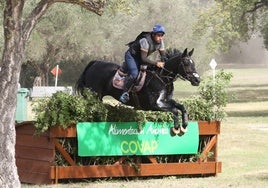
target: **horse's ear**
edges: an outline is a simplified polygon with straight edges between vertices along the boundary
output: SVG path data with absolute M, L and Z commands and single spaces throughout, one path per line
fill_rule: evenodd
M 194 47 L 189 53 L 189 54 L 187 55 L 192 56 L 192 55 L 194 51 Z
M 187 56 L 187 48 L 186 48 L 183 53 L 182 56 L 183 57 Z

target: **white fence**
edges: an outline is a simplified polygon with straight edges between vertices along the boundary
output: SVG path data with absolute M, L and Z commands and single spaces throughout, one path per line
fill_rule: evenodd
M 73 90 L 71 86 L 66 87 L 62 87 L 58 86 L 59 87 L 49 86 L 34 86 L 30 91 L 30 97 L 33 98 L 37 98 L 50 97 L 55 93 L 58 91 L 63 91 L 68 93 L 71 94 L 73 93 Z

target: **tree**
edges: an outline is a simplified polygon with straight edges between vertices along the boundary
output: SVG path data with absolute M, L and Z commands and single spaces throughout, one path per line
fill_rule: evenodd
M 29 77 L 38 76 L 42 78 L 42 85 L 46 86 L 52 84 L 52 77 L 49 71 L 58 64 L 63 64 L 67 61 L 71 61 L 76 64 L 86 57 L 95 58 L 111 57 L 115 57 L 111 52 L 115 45 L 116 35 L 120 35 L 121 27 L 116 33 L 114 25 L 118 25 L 119 19 L 115 15 L 120 14 L 122 17 L 127 15 L 128 10 L 124 10 L 124 6 L 129 6 L 127 4 L 118 8 L 116 3 L 127 3 L 127 0 L 113 1 L 113 5 L 108 4 L 105 13 L 101 17 L 95 16 L 91 13 L 89 13 L 80 7 L 69 4 L 56 4 L 52 6 L 45 16 L 42 17 L 32 33 L 26 47 L 24 64 L 23 68 L 30 68 L 36 70 L 30 75 L 22 74 L 20 82 L 23 87 L 32 87 L 34 78 L 29 79 Z M 25 8 L 29 9 L 34 6 L 29 2 Z M 58 83 L 61 84 L 62 76 L 67 72 L 64 70 Z M 27 80 L 27 86 L 22 84 L 26 83 L 24 80 Z M 124 48 L 125 43 L 121 44 Z M 85 64 L 80 66 L 84 68 Z M 21 73 L 25 72 L 23 69 Z M 80 73 L 78 70 L 76 74 Z M 122 57 L 123 55 L 119 52 Z
M 212 0 L 209 7 L 205 7 L 201 12 L 196 25 L 195 34 L 198 38 L 203 37 L 208 38 L 207 43 L 207 47 L 211 53 L 220 52 L 224 52 L 228 51 L 233 44 L 238 41 L 248 41 L 252 35 L 256 35 L 255 34 L 260 32 L 265 41 L 268 40 L 268 34 L 267 30 L 268 22 L 267 16 L 268 18 L 268 0 L 235 0 L 237 1 L 229 0 L 215 0 L 213 4 Z M 268 44 L 266 43 L 266 47 L 268 50 Z
M 106 0 L 41 0 L 25 19 L 23 19 L 24 7 L 26 2 L 23 0 L 5 0 L 4 16 L 3 20 L 4 36 L 4 45 L 0 75 L 0 153 L 0 187 L 12 187 L 16 188 L 20 187 L 20 182 L 18 176 L 15 160 L 15 131 L 14 120 L 16 105 L 16 96 L 21 67 L 24 56 L 26 44 L 30 36 L 32 31 L 40 19 L 54 3 L 58 3 L 58 2 L 75 4 L 80 6 L 99 15 L 102 15 L 104 8 L 106 4 Z
M 127 48 L 125 44 L 134 39 L 142 30 L 149 31 L 154 24 L 159 23 L 164 24 L 168 33 L 165 36 L 166 47 L 176 47 L 182 50 L 186 47 L 196 47 L 195 57 L 199 54 L 204 55 L 200 49 L 200 43 L 191 41 L 192 22 L 195 20 L 195 13 L 199 5 L 198 1 L 192 0 L 192 4 L 187 0 L 171 0 L 165 3 L 160 0 L 149 0 L 145 1 L 133 0 L 129 2 L 131 10 L 121 11 L 112 11 L 108 8 L 101 17 L 93 16 L 79 7 L 67 4 L 63 5 L 53 5 L 48 12 L 40 21 L 32 33 L 26 48 L 26 54 L 23 67 L 27 68 L 34 64 L 39 66 L 32 66 L 35 70 L 32 75 L 21 75 L 27 82 L 27 86 L 25 81 L 21 80 L 20 84 L 24 87 L 32 88 L 34 76 L 40 75 L 49 75 L 49 85 L 55 84 L 49 71 L 45 74 L 42 70 L 48 70 L 44 65 L 48 64 L 50 71 L 58 63 L 62 69 L 64 65 L 63 73 L 58 81 L 59 86 L 66 82 L 66 73 L 69 78 L 75 78 L 68 84 L 73 86 L 82 69 L 75 70 L 75 72 L 67 72 L 65 62 L 72 62 L 73 65 L 79 64 L 83 69 L 87 65 L 79 63 L 86 56 L 88 60 L 99 59 L 110 61 L 120 64 L 123 62 L 125 52 Z M 158 16 L 162 9 L 166 13 L 160 16 Z M 22 70 L 22 73 L 27 72 Z
M 42 86 L 49 86 L 49 77 L 52 81 L 51 77 L 50 70 L 58 64 L 63 61 L 70 60 L 74 61 L 83 57 L 87 49 L 85 44 L 88 40 L 85 40 L 86 35 L 84 34 L 89 26 L 87 26 L 87 20 L 83 18 L 86 17 L 91 21 L 97 20 L 96 18 L 86 12 L 78 7 L 68 4 L 57 4 L 50 8 L 50 10 L 42 18 L 31 35 L 27 44 L 25 54 L 25 59 L 23 63 L 23 68 L 22 73 L 27 72 L 24 70 L 30 68 L 34 69 L 32 75 L 40 77 Z M 24 88 L 23 80 L 28 80 L 30 75 L 23 74 L 21 77 L 20 83 Z M 33 82 L 35 78 L 32 78 L 30 84 L 27 85 L 27 87 L 32 87 Z M 92 25 L 90 26 L 97 29 L 97 25 Z M 87 44 L 88 46 L 91 44 Z

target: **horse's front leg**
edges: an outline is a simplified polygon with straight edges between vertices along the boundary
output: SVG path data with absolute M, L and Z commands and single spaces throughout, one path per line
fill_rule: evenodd
M 182 135 L 187 131 L 184 128 L 180 127 L 178 116 L 178 108 L 176 107 L 177 103 L 173 100 L 168 100 L 166 99 L 165 90 L 161 91 L 159 96 L 156 102 L 158 108 L 163 111 L 167 111 L 172 113 L 173 115 L 174 125 L 175 126 L 171 128 L 171 135 L 174 136 L 178 134 L 178 135 Z M 187 119 L 186 125 L 187 127 L 188 117 Z M 186 116 L 187 118 L 187 113 Z M 184 119 L 185 121 L 185 118 Z
M 182 114 L 182 126 L 180 127 L 181 133 L 182 134 L 186 133 L 187 131 L 188 120 L 188 116 L 187 112 L 185 108 L 182 104 L 176 102 L 175 100 L 171 99 L 170 101 L 172 102 L 174 106 L 180 110 Z

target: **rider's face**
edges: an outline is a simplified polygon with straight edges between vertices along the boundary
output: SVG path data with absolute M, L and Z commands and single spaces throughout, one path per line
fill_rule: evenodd
M 154 34 L 154 38 L 153 36 L 155 42 L 158 43 L 160 43 L 162 39 L 164 34 L 160 33 L 158 33 Z

